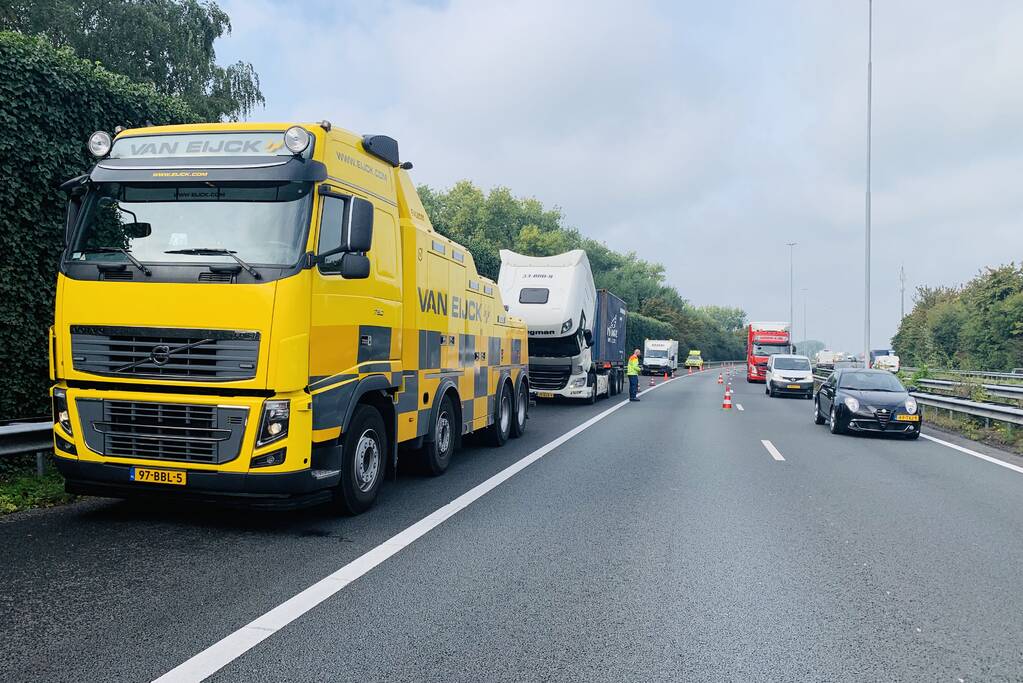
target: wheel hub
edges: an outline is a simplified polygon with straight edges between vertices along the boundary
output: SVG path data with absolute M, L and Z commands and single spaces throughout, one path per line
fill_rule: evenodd
M 377 436 L 374 430 L 368 428 L 360 437 L 357 443 L 354 461 L 357 487 L 364 493 L 372 489 L 376 481 L 381 466 L 380 450 L 378 445 Z

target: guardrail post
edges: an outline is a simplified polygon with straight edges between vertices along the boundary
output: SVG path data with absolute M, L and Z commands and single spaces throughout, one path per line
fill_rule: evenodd
M 37 477 L 43 477 L 45 473 L 45 453 L 42 451 L 38 451 L 36 454 L 36 473 Z

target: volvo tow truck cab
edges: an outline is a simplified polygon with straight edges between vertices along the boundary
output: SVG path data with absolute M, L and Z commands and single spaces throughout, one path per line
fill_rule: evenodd
M 333 501 L 349 514 L 371 506 L 387 470 L 395 468 L 400 452 L 417 451 L 429 473 L 442 474 L 463 434 L 485 432 L 495 446 L 524 432 L 528 406 L 526 325 L 507 314 L 495 283 L 478 275 L 470 252 L 433 230 L 393 139 L 379 135 L 361 137 L 324 123 L 303 125 L 238 123 L 153 127 L 92 135 L 88 147 L 99 160 L 88 173 L 63 184 L 70 198 L 50 342 L 55 455 L 70 492 L 124 497 L 140 493 L 242 499 L 256 506 L 285 507 Z

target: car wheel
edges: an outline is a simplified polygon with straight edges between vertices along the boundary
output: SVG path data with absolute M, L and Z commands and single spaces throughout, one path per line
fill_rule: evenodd
M 360 405 L 355 412 L 342 442 L 342 475 L 334 496 L 335 505 L 345 514 L 356 515 L 368 509 L 374 502 L 383 479 L 389 450 L 384 422 L 377 410 L 369 405 Z
M 427 473 L 433 476 L 437 476 L 444 473 L 448 467 L 453 453 L 460 428 L 450 397 L 445 396 L 441 402 L 435 424 L 433 441 L 425 444 L 423 450 L 423 460 Z
M 507 384 L 503 384 L 498 395 L 494 423 L 488 428 L 488 440 L 491 446 L 500 447 L 504 445 L 510 436 L 513 412 L 512 395 L 508 388 Z
M 826 421 L 823 415 L 820 411 L 819 401 L 815 400 L 814 403 L 814 420 L 815 424 L 819 425 L 823 425 Z
M 838 418 L 836 408 L 832 406 L 829 417 L 829 426 L 831 434 L 839 434 L 843 433 L 844 429 L 838 425 Z
M 521 381 L 514 406 L 514 418 L 511 424 L 511 437 L 518 438 L 524 434 L 528 417 L 529 396 L 525 381 Z

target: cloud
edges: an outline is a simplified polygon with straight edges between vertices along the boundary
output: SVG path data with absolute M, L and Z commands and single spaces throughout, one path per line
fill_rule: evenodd
M 485 187 L 502 185 L 562 208 L 568 222 L 609 245 L 665 264 L 670 281 L 695 302 L 741 306 L 754 318 L 788 318 L 788 241 L 796 241 L 797 313 L 802 310 L 799 290 L 807 287 L 808 334 L 854 351 L 862 345 L 863 235 L 865 163 L 866 12 L 861 3 L 748 3 L 718 7 L 716 3 L 509 2 L 387 3 L 229 1 L 221 3 L 233 19 L 234 35 L 218 45 L 221 61 L 252 60 L 263 80 L 268 120 L 328 120 L 358 132 L 386 132 L 400 140 L 403 157 L 416 162 L 415 180 L 443 188 L 465 177 Z M 1012 2 L 941 6 L 921 1 L 875 4 L 874 61 L 874 345 L 883 345 L 898 325 L 898 264 L 905 262 L 911 285 L 963 282 L 983 266 L 1010 260 L 1023 244 L 1018 227 L 1021 201 L 1014 185 L 1023 164 L 1023 142 L 1017 128 L 1023 111 L 1023 45 L 1013 38 L 1023 32 L 1023 8 Z

